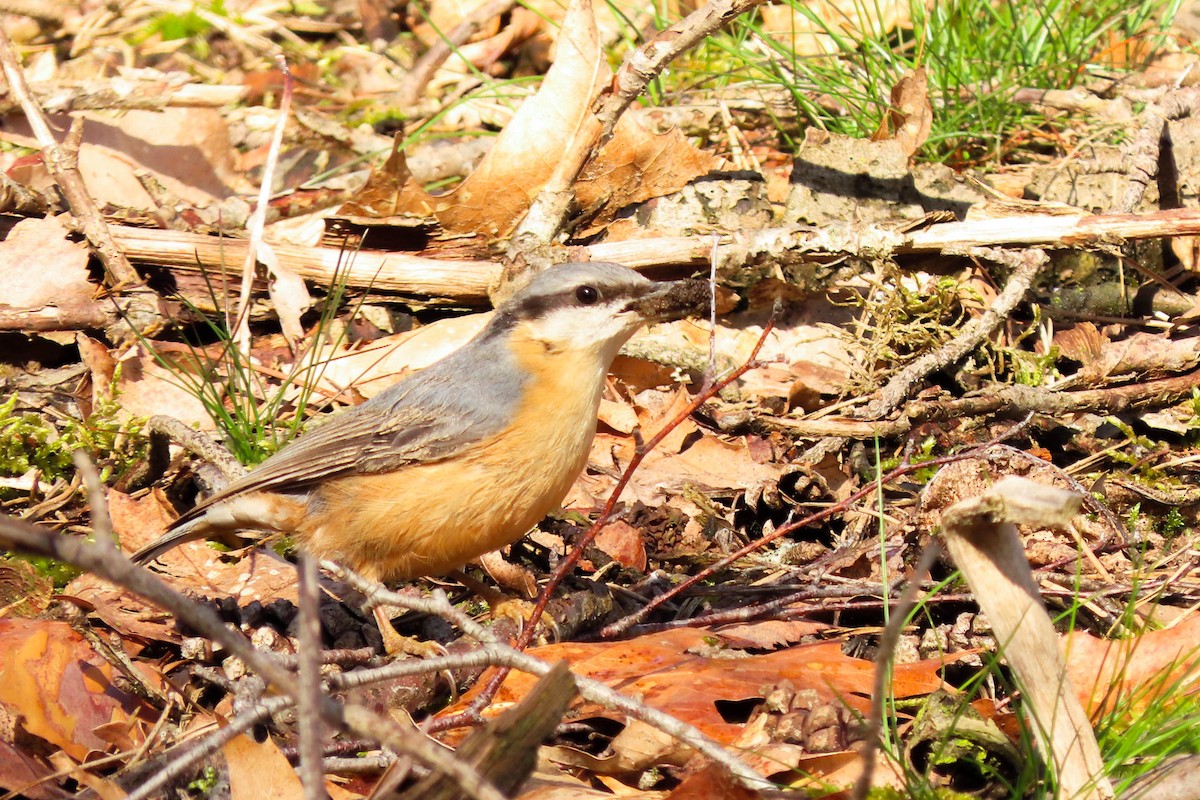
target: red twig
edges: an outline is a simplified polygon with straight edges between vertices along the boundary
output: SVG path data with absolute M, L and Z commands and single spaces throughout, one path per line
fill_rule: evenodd
M 515 646 L 522 651 L 529 645 L 536 627 L 555 589 L 577 563 L 611 516 L 619 498 L 635 471 L 644 459 L 666 436 L 694 413 L 705 403 L 738 378 L 757 365 L 757 356 L 774 326 L 774 316 L 765 326 L 747 360 L 739 367 L 720 380 L 705 386 L 680 412 L 653 437 L 637 449 L 595 521 L 564 559 L 558 564 L 540 594 L 531 618 L 523 627 Z M 494 675 L 481 693 L 465 711 L 439 719 L 431 727 L 436 730 L 443 730 L 473 723 L 478 720 L 483 709 L 488 706 L 508 674 L 509 668 L 502 668 Z
M 619 635 L 644 619 L 654 610 L 689 588 L 706 579 L 746 555 L 783 536 L 847 510 L 859 500 L 898 478 L 921 469 L 947 464 L 970 457 L 1011 436 L 1025 426 L 1028 419 L 991 440 L 961 453 L 917 463 L 905 462 L 878 480 L 864 487 L 841 502 L 799 520 L 781 526 L 772 533 L 747 544 L 668 590 L 652 599 L 641 609 L 602 629 L 599 634 L 605 638 Z

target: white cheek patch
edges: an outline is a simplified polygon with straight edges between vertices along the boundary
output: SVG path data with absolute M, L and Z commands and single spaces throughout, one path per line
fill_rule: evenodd
M 599 355 L 611 352 L 614 356 L 619 347 L 641 326 L 641 321 L 636 314 L 624 311 L 618 304 L 600 304 L 592 307 L 576 306 L 556 309 L 528 323 L 531 336 L 560 349 L 575 351 L 593 352 Z

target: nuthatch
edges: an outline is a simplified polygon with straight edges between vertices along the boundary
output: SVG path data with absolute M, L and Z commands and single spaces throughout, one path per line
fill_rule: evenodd
M 620 348 L 643 323 L 681 318 L 708 305 L 707 283 L 695 280 L 658 284 L 616 263 L 563 264 L 545 271 L 499 307 L 487 326 L 464 347 L 359 405 L 306 432 L 243 477 L 181 516 L 162 537 L 134 554 L 133 560 L 146 563 L 185 541 L 247 529 L 290 533 L 310 555 L 337 561 L 371 579 L 386 582 L 447 573 L 479 556 L 517 541 L 562 500 L 587 462 L 606 374 Z M 389 651 L 406 647 L 378 607 L 375 614 Z

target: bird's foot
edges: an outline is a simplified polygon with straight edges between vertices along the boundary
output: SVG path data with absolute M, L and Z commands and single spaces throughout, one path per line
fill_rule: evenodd
M 456 570 L 448 574 L 489 604 L 490 614 L 493 618 L 506 618 L 515 621 L 519 627 L 525 624 L 540 626 L 550 632 L 553 639 L 558 641 L 560 632 L 557 624 L 551 616 L 543 612 L 540 619 L 534 619 L 536 604 L 527 600 L 513 597 L 481 582 L 461 571 Z M 545 644 L 547 638 L 543 635 L 538 637 L 538 644 Z
M 390 656 L 408 655 L 420 658 L 430 658 L 448 655 L 447 650 L 441 645 L 435 642 L 423 641 L 411 636 L 404 636 L 398 633 L 391 623 L 388 606 L 374 606 L 373 613 L 384 645 L 385 653 Z

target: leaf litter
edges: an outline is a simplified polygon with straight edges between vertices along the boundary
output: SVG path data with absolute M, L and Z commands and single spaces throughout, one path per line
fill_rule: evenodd
M 1155 689 L 1188 684 L 1196 653 L 1186 647 L 1198 597 L 1187 564 L 1199 496 L 1193 489 L 1195 396 L 1126 399 L 1144 382 L 1195 371 L 1189 236 L 1131 244 L 1142 288 L 1104 250 L 1064 249 L 1023 307 L 963 356 L 932 368 L 897 418 L 862 419 L 859 397 L 953 339 L 966 321 L 982 317 L 1009 276 L 986 252 L 948 249 L 942 262 L 882 249 L 889 235 L 938 224 L 940 214 L 1007 219 L 1104 209 L 1128 176 L 1076 180 L 1071 160 L 1007 165 L 989 197 L 943 166 L 911 163 L 929 135 L 933 108 L 923 70 L 900 77 L 873 143 L 809 130 L 795 156 L 726 97 L 721 137 L 656 124 L 662 109 L 630 109 L 601 144 L 595 107 L 612 88 L 612 15 L 577 2 L 552 24 L 523 8 L 486 24 L 460 51 L 480 74 L 451 59 L 424 90 L 422 103 L 511 67 L 506 58 L 552 64 L 536 92 L 515 89 L 504 109 L 472 95 L 443 119 L 502 128 L 483 156 L 464 156 L 449 191 L 433 188 L 407 137 L 364 124 L 354 105 L 402 88 L 404 70 L 392 56 L 337 45 L 336 71 L 301 74 L 311 98 L 288 123 L 288 143 L 270 216 L 278 232 L 325 229 L 324 243 L 352 262 L 361 250 L 493 260 L 547 185 L 578 168 L 567 248 L 553 259 L 593 257 L 589 247 L 640 244 L 627 259 L 669 275 L 704 267 L 711 243 L 668 256 L 666 238 L 724 236 L 717 272 L 736 306 L 720 316 L 712 358 L 722 371 L 746 360 L 778 298 L 782 303 L 753 370 L 680 425 L 645 459 L 563 595 L 578 607 L 601 586 L 610 596 L 575 635 L 589 636 L 722 556 L 807 514 L 838 507 L 835 517 L 739 559 L 614 642 L 567 641 L 531 649 L 702 729 L 765 775 L 794 786 L 847 786 L 859 778 L 883 612 L 939 520 L 913 499 L 925 479 L 914 467 L 1005 434 L 1021 414 L 937 414 L 936 405 L 983 396 L 1003 382 L 1024 386 L 1034 419 L 1010 441 L 1038 462 L 1035 479 L 1093 493 L 1093 507 L 1076 541 L 1054 531 L 1025 531 L 1026 548 L 1048 599 L 1076 598 L 1077 630 L 1063 638 L 1067 669 L 1085 706 L 1132 716 L 1157 702 Z M 128 657 L 150 686 L 169 679 L 188 701 L 166 709 L 131 693 L 93 642 L 45 614 L 46 585 L 8 594 L 1 633 L 2 785 L 34 797 L 68 797 L 67 785 L 119 793 L 173 741 L 193 741 L 218 715 L 231 716 L 245 672 L 134 593 L 86 573 L 63 584 L 55 601 Z M 83 183 L 112 223 L 234 235 L 245 221 L 276 116 L 267 106 L 283 78 L 268 63 L 273 36 L 314 49 L 329 44 L 291 18 L 247 8 L 262 27 L 206 18 L 226 81 L 181 80 L 182 69 L 215 78 L 183 43 L 161 38 L 139 71 L 110 70 L 84 40 L 72 60 L 27 62 L 43 105 L 54 110 L 51 90 L 84 96 L 73 74 L 105 74 L 110 106 L 86 111 L 79 157 Z M 9 218 L 0 251 L 7 335 L 23 337 L 2 380 L 58 433 L 62 418 L 117 401 L 116 425 L 163 414 L 211 431 L 213 422 L 160 358 L 185 342 L 199 355 L 214 343 L 199 325 L 161 319 L 130 344 L 99 333 L 121 314 L 88 277 L 86 251 L 56 220 Z M 261 400 L 298 363 L 319 410 L 361 400 L 452 350 L 486 322 L 458 299 L 462 291 L 385 292 L 364 281 L 343 317 L 326 326 L 305 310 L 310 288 L 329 293 L 275 263 L 275 281 L 257 283 L 252 364 Z M 555 515 L 507 556 L 541 576 L 564 556 L 641 445 L 681 409 L 705 378 L 708 326 L 685 321 L 659 327 L 635 340 L 610 377 L 588 467 Z M 624 713 L 581 701 L 553 741 L 525 796 L 590 796 L 596 788 L 648 796 L 734 796 L 722 773 L 700 768 L 675 738 Z M 295 653 L 295 566 L 266 549 L 226 550 L 194 542 L 168 554 L 155 571 L 175 588 L 212 607 L 264 649 Z M 950 586 L 926 598 L 925 617 L 900 637 L 888 690 L 899 700 L 949 692 L 1011 730 L 1019 690 L 970 690 L 969 667 L 995 648 L 967 596 Z M 265 741 L 243 734 L 223 745 L 215 772 L 233 797 L 302 795 L 293 763 L 297 726 L 276 718 Z M 106 492 L 113 527 L 127 552 L 156 536 L 192 499 L 190 461 L 176 449 L 168 469 L 144 486 Z M 75 536 L 89 527 L 82 484 L 34 469 L 6 477 L 5 507 Z M 344 651 L 375 645 L 370 623 L 344 587 L 326 583 L 325 643 Z M 225 279 L 203 283 L 149 256 L 142 264 L 166 304 L 181 308 L 171 284 L 223 311 L 231 302 Z M 761 194 L 723 199 L 696 181 L 731 163 L 761 165 Z M 764 8 L 765 25 L 788 33 L 797 52 L 826 52 L 831 38 L 788 8 Z M 44 194 L 54 181 L 37 159 L 9 149 L 2 156 L 7 177 Z M 472 10 L 434 2 L 428 20 L 405 22 L 427 47 Z M 485 706 L 488 715 L 525 697 L 533 678 L 513 673 Z M 14 148 L 37 148 L 21 114 L 6 107 L 2 137 Z M 842 32 L 908 24 L 902 3 L 865 22 L 846 14 Z M 455 634 L 439 619 L 409 613 L 398 624 L 449 643 Z M 375 779 L 338 775 L 325 788 L 334 797 L 367 797 Z M 915 469 L 852 506 L 851 493 L 905 462 Z M 1195 205 L 1186 176 L 1175 199 L 1147 192 L 1141 210 Z M 1196 127 L 1188 119 L 1170 124 L 1177 159 L 1192 152 Z M 889 760 L 874 773 L 877 785 L 908 786 L 902 766 Z M 818 228 L 829 251 L 796 257 L 805 227 Z M 1090 405 L 1061 414 L 1037 404 L 1087 392 Z M 471 689 L 443 718 L 486 692 L 478 673 L 455 673 Z M 152 112 L 120 105 L 136 92 L 159 93 L 164 104 Z M 757 257 L 745 236 L 788 224 Z M 403 713 L 428 713 L 450 690 L 440 686 Z M 1086 303 L 1135 289 L 1117 312 Z M 285 414 L 305 414 L 301 389 L 288 387 Z M 300 346 L 295 356 L 270 333 L 277 320 Z M 45 386 L 38 384 L 81 358 L 87 369 Z M 77 769 L 98 755 L 137 752 L 101 767 Z M 372 664 L 366 655 L 327 670 L 343 674 Z M 1183 294 L 1170 312 L 1152 288 Z M 122 30 L 147 10 L 101 22 Z M 1101 166 L 1121 151 L 1099 147 L 1089 155 Z M 1145 72 L 1192 69 L 1164 59 Z M 354 338 L 373 306 L 371 336 Z M 149 735 L 162 714 L 174 731 Z M 50 777 L 67 765 L 74 784 Z

